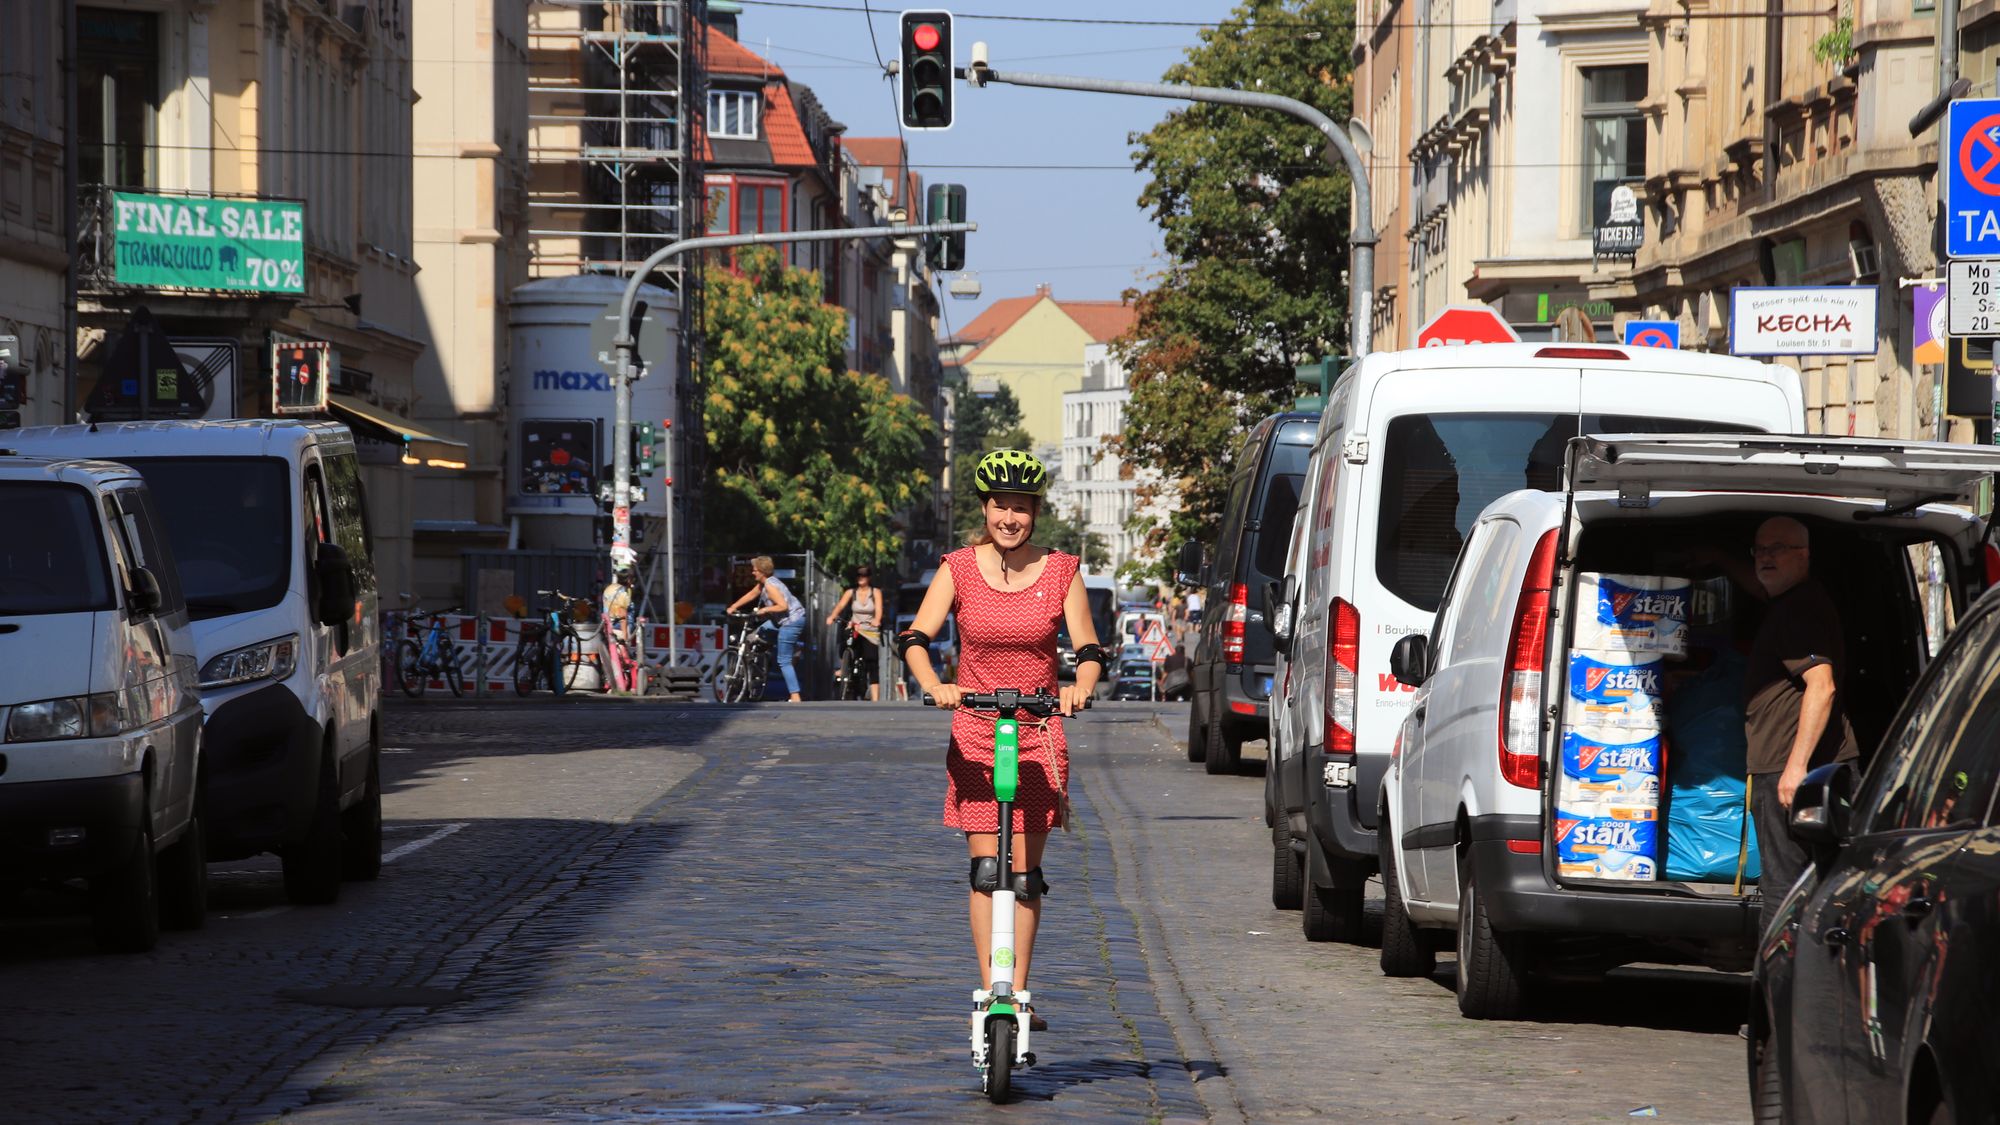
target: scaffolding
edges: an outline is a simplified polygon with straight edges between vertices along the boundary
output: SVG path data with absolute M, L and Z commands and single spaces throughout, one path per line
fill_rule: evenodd
M 531 0 L 529 7 L 530 276 L 537 278 L 592 273 L 628 278 L 656 249 L 704 229 L 706 200 L 699 140 L 705 95 L 707 0 Z M 676 399 L 682 404 L 673 476 L 680 522 L 675 542 L 683 563 L 700 550 L 701 483 L 706 478 L 698 379 L 703 319 L 702 298 L 698 255 L 672 260 L 646 279 L 675 295 L 678 308 Z

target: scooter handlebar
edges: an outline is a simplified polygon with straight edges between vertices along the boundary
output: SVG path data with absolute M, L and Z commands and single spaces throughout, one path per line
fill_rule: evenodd
M 1009 705 L 1002 702 L 1002 696 L 1011 696 L 1013 709 L 1047 717 L 1059 713 L 1061 705 L 1060 696 L 1044 692 L 1027 693 L 1002 691 L 988 694 L 966 693 L 960 697 L 960 706 L 983 710 L 1001 710 Z M 937 706 L 934 697 L 925 692 L 921 699 L 926 706 Z M 1083 709 L 1091 708 L 1091 701 L 1087 698 L 1083 703 Z

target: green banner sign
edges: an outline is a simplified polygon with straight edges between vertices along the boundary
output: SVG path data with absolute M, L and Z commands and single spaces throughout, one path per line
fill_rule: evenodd
M 114 191 L 112 223 L 116 281 L 121 284 L 157 288 L 253 291 L 304 294 L 303 204 L 291 202 L 203 197 L 170 197 Z

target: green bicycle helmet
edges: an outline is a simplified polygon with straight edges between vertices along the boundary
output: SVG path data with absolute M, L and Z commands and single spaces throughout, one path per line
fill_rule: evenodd
M 1028 452 L 1016 449 L 1000 449 L 989 453 L 980 460 L 975 471 L 975 488 L 982 494 L 1000 492 L 1025 494 L 1040 497 L 1045 495 L 1048 483 L 1048 472 L 1040 460 Z

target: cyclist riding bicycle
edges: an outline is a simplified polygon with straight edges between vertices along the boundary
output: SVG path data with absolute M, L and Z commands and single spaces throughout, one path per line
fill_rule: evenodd
M 843 593 L 825 622 L 831 627 L 844 612 L 851 609 L 852 616 L 848 624 L 855 634 L 855 642 L 868 688 L 868 699 L 877 700 L 879 691 L 879 648 L 884 611 L 883 597 L 873 582 L 871 565 L 863 564 L 855 568 L 855 584 Z
M 775 574 L 775 562 L 770 556 L 757 556 L 750 561 L 758 580 L 757 585 L 726 607 L 729 613 L 754 600 L 758 603 L 753 613 L 765 619 L 759 628 L 760 633 L 776 642 L 778 664 L 792 703 L 801 702 L 800 684 L 794 664 L 796 650 L 802 639 L 806 618 L 804 605 Z
M 993 891 L 1000 887 L 997 859 L 998 812 L 993 777 L 993 716 L 959 709 L 960 696 L 1011 688 L 1026 692 L 1056 689 L 1058 621 L 1078 644 L 1075 682 L 1060 685 L 1061 714 L 1070 716 L 1090 698 L 1107 660 L 1097 638 L 1078 558 L 1030 542 L 1050 477 L 1042 462 L 1022 450 L 995 450 L 981 459 L 973 475 L 984 523 L 967 547 L 946 555 L 909 629 L 895 636 L 895 648 L 937 706 L 954 710 L 947 763 L 948 781 L 943 823 L 964 833 L 970 864 L 969 910 L 981 987 L 985 985 Z M 1060 718 L 1021 725 L 1018 793 L 1012 816 L 1016 842 L 1010 879 L 1018 898 L 1016 987 L 1025 989 L 1045 884 L 1040 866 L 1048 832 L 1067 823 L 1068 754 Z M 940 683 L 927 647 L 950 613 L 955 617 L 961 645 L 956 684 Z M 1047 1022 L 1030 1011 L 1031 1029 L 1043 1030 Z

